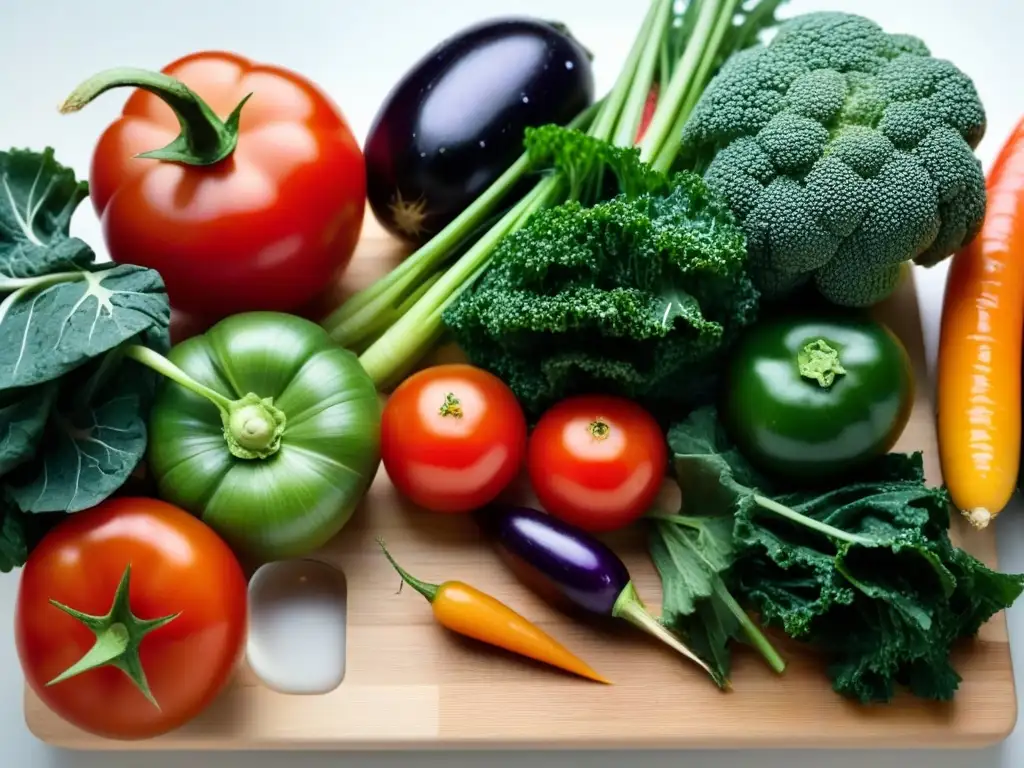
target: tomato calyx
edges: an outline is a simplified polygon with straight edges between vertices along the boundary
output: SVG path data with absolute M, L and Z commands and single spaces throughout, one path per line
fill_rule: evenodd
M 824 340 L 819 338 L 804 345 L 798 353 L 797 360 L 798 367 L 801 377 L 816 381 L 819 386 L 826 389 L 832 386 L 837 376 L 846 375 L 846 370 L 841 364 L 838 351 Z
M 83 613 L 52 599 L 50 604 L 87 626 L 96 636 L 95 644 L 80 660 L 45 684 L 49 687 L 93 669 L 109 665 L 121 670 L 136 686 L 147 700 L 159 710 L 160 706 L 151 692 L 140 658 L 139 649 L 143 638 L 151 632 L 170 623 L 178 617 L 180 613 L 149 620 L 140 619 L 132 613 L 129 602 L 129 592 L 131 568 L 130 563 L 126 568 L 115 592 L 111 608 L 106 615 L 98 616 Z
M 119 67 L 102 71 L 82 82 L 67 98 L 61 108 L 62 113 L 78 111 L 107 90 L 120 87 L 133 87 L 145 90 L 159 97 L 174 111 L 182 132 L 165 147 L 142 153 L 136 157 L 200 166 L 217 163 L 229 156 L 237 146 L 241 110 L 252 94 L 247 94 L 223 122 L 206 102 L 179 80 L 162 73 L 131 67 Z
M 460 400 L 451 391 L 445 395 L 444 401 L 440 407 L 438 413 L 443 417 L 452 417 L 458 419 L 464 416 Z
M 244 397 L 231 403 L 226 410 L 222 409 L 221 414 L 224 425 L 224 435 L 231 453 L 238 458 L 249 459 L 265 459 L 278 451 L 286 424 L 286 416 L 282 410 L 273 405 L 273 398 L 260 398 L 252 392 Z
M 169 360 L 153 350 L 140 345 L 129 345 L 125 351 L 125 355 L 159 373 L 212 403 L 219 410 L 223 426 L 223 434 L 230 453 L 235 457 L 248 460 L 267 459 L 279 450 L 287 421 L 285 413 L 274 405 L 272 397 L 262 398 L 251 392 L 235 401 L 198 382 Z
M 597 441 L 603 441 L 610 435 L 611 427 L 603 417 L 599 417 L 589 423 L 587 429 L 588 433 Z

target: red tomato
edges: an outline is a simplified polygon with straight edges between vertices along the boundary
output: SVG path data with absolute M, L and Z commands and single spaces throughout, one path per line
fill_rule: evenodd
M 518 473 L 526 450 L 526 423 L 522 410 L 510 389 L 494 375 L 469 365 L 449 364 L 425 369 L 411 376 L 395 389 L 383 411 L 381 441 L 383 463 L 394 486 L 416 504 L 436 512 L 467 512 L 485 505 L 494 499 Z
M 543 414 L 529 440 L 527 464 L 532 486 L 541 504 L 551 514 L 591 532 L 608 531 L 624 527 L 647 511 L 657 495 L 664 477 L 667 458 L 665 438 L 654 418 L 639 406 L 625 399 L 603 396 L 582 396 L 564 400 Z
M 127 79 L 103 75 L 103 83 L 113 79 L 117 86 L 146 85 L 130 94 L 122 113 L 105 131 L 95 147 L 90 173 L 90 197 L 102 222 L 106 244 L 114 261 L 151 267 L 162 274 L 173 307 L 209 319 L 249 310 L 294 311 L 311 300 L 347 266 L 358 240 L 365 208 L 365 166 L 359 145 L 337 105 L 314 84 L 295 72 L 216 50 L 189 55 L 166 66 L 162 73 L 189 87 L 194 95 L 183 99 L 169 78 L 138 73 Z M 178 136 L 184 119 L 193 138 L 193 156 L 218 147 L 195 95 L 222 121 L 250 94 L 241 111 L 236 145 L 224 159 L 208 164 L 138 156 L 164 147 Z
M 189 513 L 164 502 L 136 497 L 108 500 L 91 510 L 72 515 L 50 532 L 31 554 L 22 574 L 16 606 L 16 645 L 27 682 L 47 706 L 70 723 L 101 736 L 124 739 L 152 737 L 178 727 L 202 711 L 225 685 L 244 648 L 247 612 L 246 578 L 233 554 L 211 529 Z M 111 612 L 107 625 L 118 621 L 126 627 L 134 622 L 177 616 L 145 634 L 137 645 L 137 655 L 157 708 L 124 671 L 110 665 L 97 667 L 47 686 L 49 682 L 77 663 L 96 643 L 98 633 L 53 604 L 51 600 L 102 621 Z M 130 564 L 128 603 L 117 606 L 114 598 Z M 122 658 L 130 669 L 133 645 L 131 640 Z M 107 630 L 108 641 L 115 630 Z

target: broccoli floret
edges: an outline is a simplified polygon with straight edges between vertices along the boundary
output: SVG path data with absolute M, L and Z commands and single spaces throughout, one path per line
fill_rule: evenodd
M 471 361 L 497 374 L 508 383 L 529 413 L 536 414 L 563 396 L 596 390 L 628 396 L 667 413 L 681 413 L 710 394 L 725 350 L 757 313 L 758 295 L 747 274 L 744 237 L 731 212 L 696 173 L 674 175 L 666 194 L 621 195 L 588 208 L 575 201 L 536 213 L 523 228 L 504 239 L 496 250 L 490 269 L 444 313 L 444 320 Z
M 802 15 L 784 23 L 771 43 L 733 55 L 709 85 L 686 124 L 683 137 L 685 153 L 704 174 L 709 187 L 723 195 L 746 231 L 753 281 L 766 297 L 778 298 L 812 281 L 825 298 L 840 305 L 867 306 L 884 299 L 895 287 L 904 260 L 931 266 L 963 246 L 977 234 L 986 208 L 985 182 L 981 165 L 973 152 L 985 130 L 985 113 L 971 79 L 949 62 L 932 57 L 922 40 L 906 35 L 887 34 L 871 20 L 851 14 L 825 12 Z

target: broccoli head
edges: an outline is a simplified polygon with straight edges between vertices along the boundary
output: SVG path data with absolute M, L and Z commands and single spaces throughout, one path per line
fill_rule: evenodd
M 744 237 L 731 212 L 696 173 L 674 175 L 665 194 L 623 194 L 588 208 L 575 201 L 538 212 L 519 230 L 506 237 L 496 249 L 489 269 L 445 311 L 444 321 L 472 362 L 493 372 L 507 382 L 529 413 L 536 414 L 563 396 L 597 390 L 630 397 L 667 413 L 681 413 L 708 396 L 721 365 L 722 355 L 741 329 L 754 321 L 759 297 L 747 274 Z
M 971 79 L 950 62 L 932 57 L 922 40 L 906 35 L 888 34 L 867 18 L 844 13 L 822 12 L 803 15 L 784 23 L 771 43 L 745 50 L 732 57 L 708 86 L 683 130 L 684 151 L 714 190 L 723 195 L 746 231 L 753 281 L 766 297 L 778 298 L 811 281 L 825 298 L 839 305 L 868 306 L 886 297 L 898 282 L 901 263 L 910 260 L 929 267 L 963 246 L 977 234 L 985 211 L 985 183 L 981 165 L 973 152 L 985 130 L 985 113 Z

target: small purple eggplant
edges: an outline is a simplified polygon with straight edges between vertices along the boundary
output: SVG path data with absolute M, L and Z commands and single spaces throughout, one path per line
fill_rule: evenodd
M 554 517 L 530 508 L 494 505 L 477 511 L 474 516 L 485 535 L 494 542 L 512 569 L 524 583 L 550 602 L 565 602 L 593 614 L 624 619 L 677 651 L 704 669 L 720 688 L 729 688 L 729 682 L 716 672 L 646 610 L 633 584 L 625 564 L 608 546 L 588 533 Z

